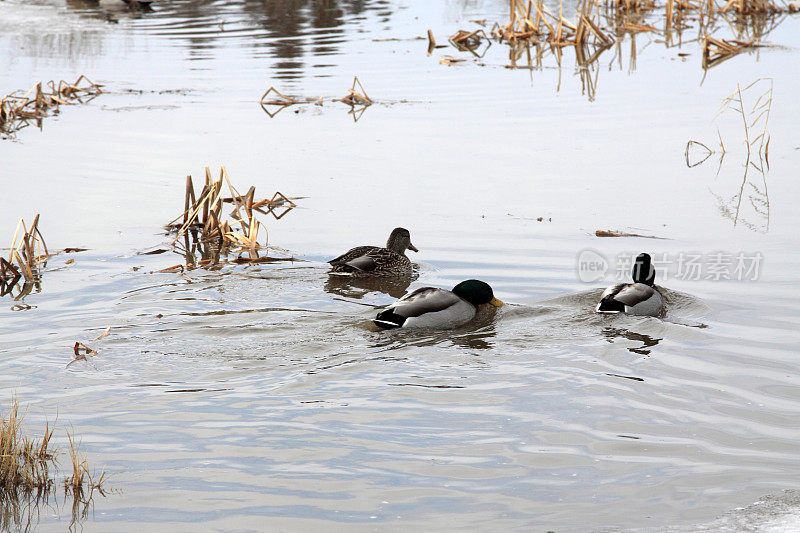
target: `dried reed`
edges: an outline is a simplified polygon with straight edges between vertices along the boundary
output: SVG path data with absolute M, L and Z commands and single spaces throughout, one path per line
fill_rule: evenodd
M 3 295 L 9 293 L 20 278 L 20 274 L 25 277 L 25 283 L 32 283 L 38 280 L 39 271 L 44 265 L 47 259 L 52 256 L 48 251 L 45 241 L 38 227 L 39 217 L 37 213 L 29 229 L 23 218 L 19 221 L 12 241 L 8 260 L 2 259 L 0 263 L 0 291 Z M 18 267 L 12 266 L 14 261 Z
M 483 29 L 470 32 L 465 30 L 460 30 L 449 38 L 449 42 L 460 51 L 469 51 L 478 57 L 482 56 L 491 44 L 491 42 L 488 36 Z M 478 54 L 477 51 L 481 46 L 483 42 L 487 42 L 487 46 L 481 54 Z
M 597 44 L 606 46 L 613 43 L 614 39 L 599 26 L 599 8 L 600 0 L 581 0 L 576 11 L 578 19 L 574 23 L 563 16 L 563 2 L 559 0 L 559 12 L 557 16 L 552 13 L 542 0 L 526 0 L 510 0 L 510 21 L 502 26 L 496 23 L 492 30 L 492 35 L 502 41 L 511 42 L 522 40 L 543 41 L 557 46 L 582 45 L 590 42 L 592 37 Z
M 368 106 L 372 104 L 373 100 L 369 98 L 363 86 L 357 76 L 355 76 L 352 86 L 348 91 L 348 95 L 342 98 L 337 100 L 351 106 Z M 357 85 L 361 92 L 356 91 L 356 87 Z
M 748 48 L 759 46 L 753 40 L 746 42 L 734 40 L 717 39 L 708 35 L 703 36 L 702 53 L 702 65 L 704 69 L 710 68 L 738 54 Z
M 715 0 L 665 0 L 657 5 L 654 0 L 579 0 L 575 20 L 569 20 L 564 14 L 563 1 L 559 1 L 558 13 L 551 12 L 542 0 L 509 0 L 509 20 L 505 24 L 495 23 L 490 36 L 513 47 L 512 54 L 518 54 L 520 42 L 549 45 L 560 66 L 560 56 L 555 47 L 592 45 L 602 48 L 607 47 L 623 37 L 625 33 L 658 32 L 663 34 L 668 47 L 672 46 L 672 32 L 688 27 L 685 17 L 697 17 L 704 38 L 698 40 L 703 46 L 703 67 L 708 68 L 747 48 L 757 46 L 760 39 L 778 23 L 769 25 L 770 18 L 777 14 L 791 11 L 793 4 L 779 5 L 770 0 L 724 0 L 724 5 L 718 7 Z M 461 30 L 450 39 L 452 45 L 460 50 L 472 50 L 481 41 L 476 32 Z M 738 33 L 735 39 L 727 40 L 708 35 L 717 28 L 716 18 L 724 18 Z M 645 21 L 645 17 L 662 8 L 666 22 L 662 31 Z M 725 19 L 726 13 L 734 13 L 734 20 Z M 518 68 L 516 60 L 512 55 L 512 68 Z M 580 54 L 587 58 L 594 54 L 590 51 Z
M 20 94 L 19 90 L 0 98 L 0 134 L 10 136 L 20 129 L 29 125 L 32 120 L 39 121 L 61 105 L 65 105 L 73 103 L 85 103 L 102 93 L 101 87 L 82 75 L 73 84 L 62 80 L 56 85 L 54 81 L 50 81 L 45 84 L 50 90 L 43 89 L 43 85 L 40 81 L 24 94 Z
M 255 195 L 255 187 L 251 186 L 243 196 L 232 184 L 223 165 L 218 178 L 213 179 L 209 167 L 205 168 L 205 184 L 199 195 L 195 195 L 195 190 L 191 176 L 187 176 L 185 192 L 184 212 L 166 226 L 167 230 L 176 233 L 171 245 L 175 246 L 180 237 L 184 237 L 184 248 L 180 251 L 187 256 L 187 266 L 195 266 L 194 252 L 199 246 L 203 259 L 200 264 L 212 265 L 217 263 L 221 252 L 245 249 L 253 251 L 267 246 L 266 228 L 257 218 L 257 214 L 271 215 L 278 221 L 296 207 L 295 202 L 278 191 L 269 199 L 256 200 Z M 223 204 L 233 204 L 233 210 L 227 216 L 230 220 L 222 213 Z M 175 265 L 160 272 L 182 272 L 183 265 Z M 226 185 L 230 196 L 223 196 L 223 185 Z M 258 239 L 260 234 L 264 234 L 264 244 L 259 244 Z
M 305 104 L 313 104 L 319 106 L 324 105 L 324 97 L 312 98 L 311 97 L 299 99 L 282 94 L 278 90 L 271 86 L 261 97 L 260 102 L 262 109 L 270 118 L 274 118 L 278 113 L 291 106 Z M 349 113 L 352 114 L 355 121 L 362 115 L 364 110 L 374 102 L 367 94 L 363 86 L 357 76 L 356 76 L 350 89 L 348 89 L 348 94 L 341 98 L 330 100 L 347 104 L 351 107 Z M 435 41 L 432 34 L 429 29 L 429 52 L 436 48 Z

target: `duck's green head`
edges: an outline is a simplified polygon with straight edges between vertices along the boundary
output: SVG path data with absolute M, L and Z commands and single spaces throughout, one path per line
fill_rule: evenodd
M 641 283 L 652 286 L 654 284 L 655 276 L 655 270 L 651 262 L 651 256 L 646 253 L 642 253 L 637 256 L 635 261 L 632 273 L 632 278 L 635 283 Z
M 486 283 L 479 280 L 472 279 L 461 282 L 452 289 L 453 293 L 476 306 L 486 304 L 490 304 L 496 307 L 504 305 L 501 301 L 494 297 L 492 288 Z
M 388 238 L 386 248 L 396 253 L 403 255 L 407 249 L 418 252 L 418 249 L 411 243 L 410 236 L 410 232 L 404 228 L 398 227 L 393 230 Z

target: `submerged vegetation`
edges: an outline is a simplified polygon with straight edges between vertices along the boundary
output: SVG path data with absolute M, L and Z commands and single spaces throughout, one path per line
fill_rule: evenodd
M 73 84 L 62 80 L 57 84 L 51 80 L 44 85 L 50 90 L 43 89 L 43 84 L 39 82 L 27 92 L 15 91 L 0 99 L 0 138 L 12 137 L 17 131 L 32 124 L 36 124 L 40 129 L 42 125 L 42 119 L 52 113 L 57 113 L 60 105 L 88 102 L 102 93 L 101 86 L 81 75 Z

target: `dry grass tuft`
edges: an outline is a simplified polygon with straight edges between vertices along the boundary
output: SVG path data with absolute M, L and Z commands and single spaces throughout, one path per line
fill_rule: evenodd
M 85 490 L 92 491 L 97 490 L 103 495 L 103 484 L 106 478 L 106 474 L 103 470 L 99 475 L 95 474 L 94 476 L 90 473 L 88 463 L 85 456 L 79 452 L 80 442 L 75 440 L 73 428 L 72 434 L 68 429 L 67 434 L 69 445 L 69 454 L 71 461 L 72 470 L 70 476 L 64 480 L 64 489 L 66 493 L 72 493 L 75 497 L 82 496 Z
M 0 412 L 0 494 L 36 490 L 44 491 L 49 490 L 53 483 L 49 468 L 55 460 L 55 451 L 50 448 L 50 441 L 54 430 L 47 423 L 43 436 L 40 440 L 32 439 L 22 433 L 22 425 L 24 415 L 20 414 L 18 399 L 14 398 L 9 409 L 6 413 Z
M 54 477 L 51 471 L 55 464 L 58 451 L 50 444 L 54 429 L 47 422 L 41 439 L 33 439 L 24 434 L 22 427 L 24 416 L 21 412 L 18 398 L 12 398 L 11 405 L 7 412 L 0 412 L 0 497 L 7 495 L 16 496 L 34 491 L 40 494 L 52 492 L 54 485 Z M 79 453 L 73 430 L 67 432 L 70 448 L 70 455 L 72 462 L 72 471 L 70 476 L 64 480 L 65 491 L 77 494 L 86 491 L 90 493 L 97 489 L 102 493 L 102 486 L 106 478 L 105 471 L 94 475 L 90 474 L 86 458 Z

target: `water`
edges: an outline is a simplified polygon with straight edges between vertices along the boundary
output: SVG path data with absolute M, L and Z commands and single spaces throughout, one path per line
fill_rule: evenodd
M 482 58 L 445 66 L 441 57 L 473 57 L 449 47 L 426 55 L 428 27 L 440 42 L 475 19 L 504 20 L 506 2 L 395 3 L 391 2 L 174 2 L 135 14 L 108 2 L 0 2 L 0 93 L 30 87 L 35 81 L 88 76 L 109 91 L 86 105 L 72 106 L 0 143 L 3 193 L 0 226 L 10 239 L 18 218 L 42 214 L 40 226 L 51 248 L 85 247 L 91 250 L 50 259 L 39 290 L 16 302 L 7 295 L 0 302 L 0 386 L 8 399 L 14 391 L 28 407 L 27 425 L 34 433 L 46 416 L 59 416 L 58 440 L 65 443 L 64 425 L 72 424 L 92 465 L 110 473 L 108 496 L 96 498 L 80 525 L 91 530 L 301 529 L 552 530 L 793 530 L 798 515 L 797 490 L 800 396 L 797 351 L 798 186 L 794 171 L 800 158 L 797 136 L 797 18 L 787 18 L 765 38 L 772 46 L 737 56 L 703 74 L 695 29 L 684 30 L 681 47 L 666 47 L 661 36 L 638 34 L 632 63 L 630 37 L 585 71 L 566 48 L 560 72 L 552 55 L 545 55 L 541 70 L 509 69 L 508 47 L 494 43 Z M 171 273 L 155 272 L 183 261 L 179 254 L 139 255 L 169 242 L 160 227 L 181 212 L 184 177 L 223 163 L 236 183 L 269 197 L 275 191 L 307 198 L 282 220 L 268 222 L 269 241 L 304 261 Z M 368 322 L 377 307 L 421 284 L 449 287 L 470 276 L 486 280 L 508 307 L 454 332 L 374 332 Z M 419 278 L 378 290 L 328 279 L 324 261 L 357 244 L 380 244 L 395 225 L 410 228 Z M 601 289 L 615 279 L 620 259 L 644 250 L 661 260 L 660 281 L 669 290 L 665 319 L 597 316 L 591 312 Z M 768 171 L 745 170 L 740 118 L 730 112 L 711 122 L 723 97 L 763 76 L 773 80 Z M 758 272 L 719 281 L 678 274 L 679 259 L 698 254 L 706 270 L 720 251 L 733 260 L 761 257 Z M 257 102 L 269 86 L 296 97 L 325 98 L 324 106 L 291 106 L 270 119 Z M 688 139 L 716 146 L 718 126 L 728 153 L 690 169 L 683 159 Z M 356 74 L 375 103 L 355 121 L 347 106 L 327 100 L 345 96 Z M 609 269 L 603 278 L 584 283 L 576 270 L 583 250 L 596 251 Z M 69 503 L 41 508 L 38 528 L 60 530 L 73 519 Z M 76 340 L 100 350 L 90 363 L 68 364 Z M 597 238 L 594 231 L 609 229 L 661 238 Z

